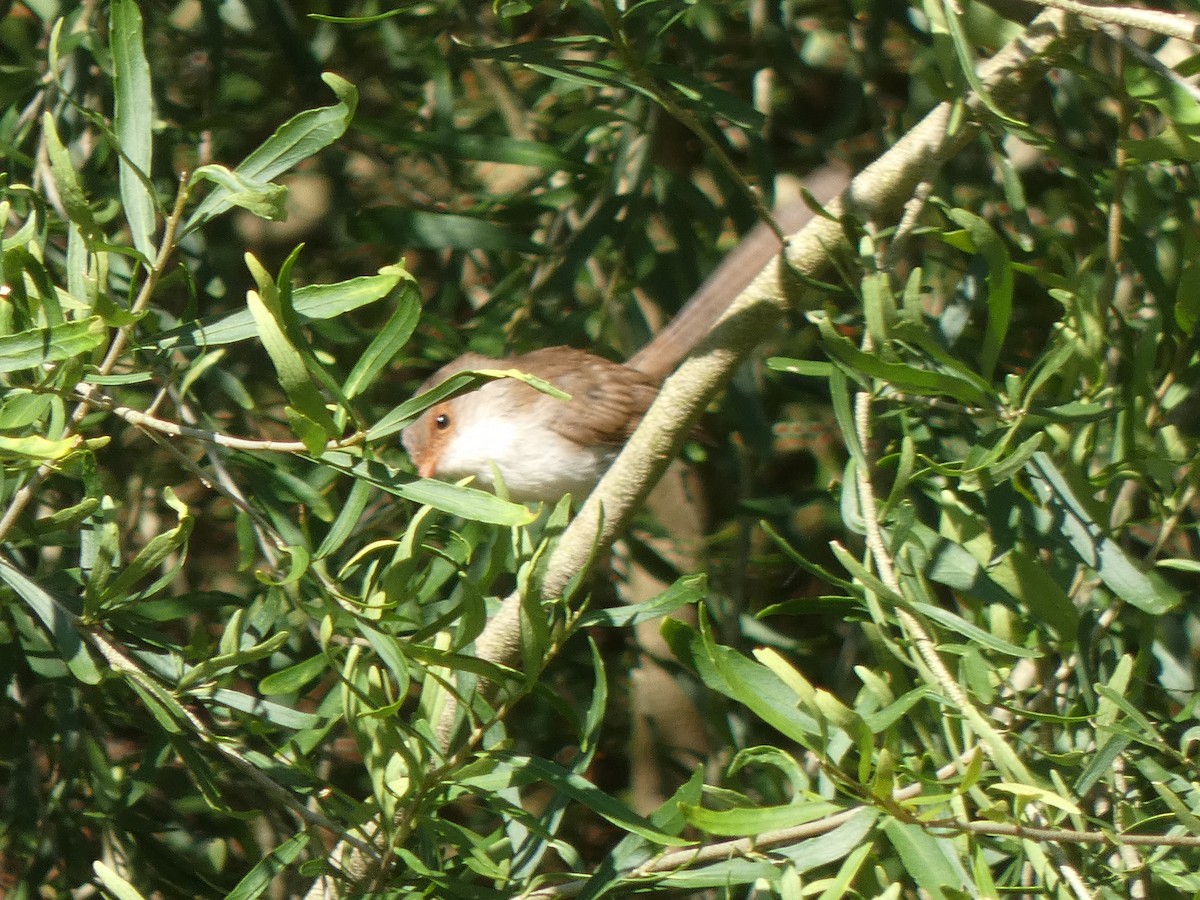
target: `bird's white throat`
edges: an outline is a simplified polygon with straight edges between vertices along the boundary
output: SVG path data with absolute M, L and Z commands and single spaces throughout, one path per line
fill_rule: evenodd
M 499 408 L 485 410 L 482 403 L 476 403 L 470 414 L 457 416 L 457 430 L 442 451 L 438 477 L 454 481 L 474 474 L 478 488 L 496 490 L 493 466 L 499 473 L 512 500 L 524 502 L 570 493 L 576 501 L 582 501 L 617 455 L 618 448 L 607 446 L 583 447 L 561 436 L 549 428 L 507 415 Z M 482 401 L 485 390 L 477 392 Z

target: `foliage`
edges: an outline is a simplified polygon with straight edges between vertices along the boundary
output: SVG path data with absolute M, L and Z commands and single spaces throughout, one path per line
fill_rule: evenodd
M 407 399 L 431 369 L 459 353 L 569 343 L 628 353 L 680 304 L 754 216 L 749 190 L 836 157 L 861 168 L 941 100 L 982 88 L 973 65 L 1022 29 L 1007 5 L 524 4 L 315 4 L 311 14 L 269 3 L 15 3 L 0 23 L 3 294 L 0 298 L 0 808 L 0 884 L 13 898 L 99 887 L 112 897 L 300 895 L 321 872 L 349 891 L 329 847 L 381 821 L 388 867 L 372 890 L 396 896 L 483 897 L 669 893 L 676 896 L 1193 896 L 1200 888 L 1200 804 L 1191 759 L 1196 743 L 1197 344 L 1196 97 L 1192 48 L 1158 38 L 1122 43 L 1098 31 L 1014 109 L 988 98 L 971 147 L 931 174 L 923 205 L 885 222 L 843 217 L 847 242 L 807 316 L 762 341 L 770 358 L 739 374 L 687 455 L 703 474 L 712 507 L 706 579 L 657 553 L 649 515 L 630 538 L 633 558 L 673 584 L 637 605 L 607 606 L 596 578 L 540 604 L 536 587 L 569 510 L 533 511 L 475 490 L 417 480 L 394 438 L 436 395 Z M 645 816 L 627 773 L 635 628 L 669 613 L 659 628 L 711 745 L 703 763 L 672 772 L 671 798 Z M 519 667 L 477 658 L 472 644 L 512 588 L 524 593 Z M 470 720 L 445 747 L 439 730 L 454 691 L 468 701 Z

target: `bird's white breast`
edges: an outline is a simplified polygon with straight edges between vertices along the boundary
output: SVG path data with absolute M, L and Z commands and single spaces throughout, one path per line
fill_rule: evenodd
M 542 426 L 518 425 L 514 418 L 501 415 L 474 416 L 467 421 L 461 421 L 453 437 L 443 449 L 438 466 L 439 478 L 455 480 L 474 474 L 479 487 L 495 489 L 493 466 L 498 470 L 511 498 L 523 502 L 539 500 L 554 501 L 569 492 L 578 501 L 586 496 L 615 457 L 617 450 L 612 447 L 583 447 Z

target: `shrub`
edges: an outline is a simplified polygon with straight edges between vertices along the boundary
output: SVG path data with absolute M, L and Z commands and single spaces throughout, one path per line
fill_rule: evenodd
M 1191 19 L 1134 9 L 1097 7 L 1086 20 L 976 4 L 797 9 L 723 4 L 420 5 L 301 16 L 285 4 L 13 4 L 3 23 L 3 294 L 0 298 L 0 610 L 2 877 L 12 896 L 101 890 L 116 897 L 375 893 L 402 896 L 997 896 L 1190 896 L 1198 891 L 1195 691 L 1197 286 Z M 459 353 L 569 343 L 629 355 L 767 206 L 780 173 L 804 172 L 833 157 L 864 173 L 788 247 L 789 272 L 769 266 L 675 379 L 612 473 L 583 508 L 531 509 L 471 488 L 416 479 L 395 437 L 437 395 L 411 396 L 432 368 Z M 646 487 L 683 443 L 708 502 L 641 505 Z M 676 718 L 644 715 L 651 692 L 669 692 Z M 706 439 L 689 440 L 688 423 L 707 407 Z

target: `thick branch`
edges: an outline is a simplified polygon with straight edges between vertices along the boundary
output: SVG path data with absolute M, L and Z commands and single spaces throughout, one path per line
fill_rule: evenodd
M 670 460 L 676 455 L 697 418 L 712 398 L 722 390 L 736 368 L 772 330 L 788 306 L 790 275 L 777 255 L 735 301 L 710 334 L 667 381 L 641 425 L 566 531 L 550 560 L 542 588 L 544 598 L 560 596 L 570 579 L 589 567 L 597 547 L 605 547 L 623 530 Z M 855 178 L 845 193 L 828 207 L 831 213 L 853 212 L 867 218 L 877 218 L 901 207 L 930 169 L 962 149 L 973 137 L 977 127 L 965 122 L 953 136 L 947 132 L 952 103 L 940 104 L 883 156 Z M 1025 32 L 980 67 L 980 80 L 997 102 L 1012 97 L 1047 68 L 1055 55 L 1070 46 L 1063 12 L 1047 11 L 1034 20 Z M 829 263 L 832 250 L 844 240 L 841 223 L 820 216 L 788 241 L 786 252 L 789 267 L 803 276 L 817 277 Z M 493 662 L 510 664 L 518 657 L 520 597 L 511 595 L 475 643 L 478 656 Z M 981 103 L 973 96 L 967 103 L 978 115 Z M 450 736 L 445 726 L 439 736 Z

